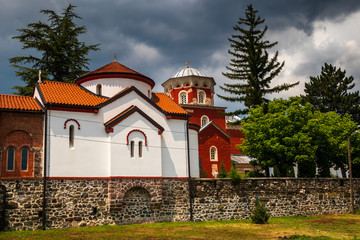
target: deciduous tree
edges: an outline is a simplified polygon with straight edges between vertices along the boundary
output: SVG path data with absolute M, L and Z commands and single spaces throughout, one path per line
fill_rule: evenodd
M 280 176 L 284 177 L 289 175 L 293 166 L 298 165 L 298 176 L 303 177 L 314 177 L 316 173 L 316 166 L 321 177 L 329 177 L 330 173 L 329 169 L 333 166 L 346 170 L 347 166 L 347 139 L 356 129 L 356 124 L 352 121 L 348 115 L 342 117 L 334 112 L 322 113 L 319 111 L 314 111 L 311 103 L 301 104 L 302 100 L 299 98 L 291 98 L 288 100 L 279 99 L 269 102 L 266 114 L 263 105 L 251 109 L 246 121 L 242 121 L 243 128 L 242 129 L 246 137 L 240 149 L 244 154 L 256 159 L 253 164 L 267 171 L 270 166 L 275 167 L 279 170 Z

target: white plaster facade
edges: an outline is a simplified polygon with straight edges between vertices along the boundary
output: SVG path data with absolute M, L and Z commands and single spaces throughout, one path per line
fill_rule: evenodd
M 110 98 L 96 107 L 96 111 L 83 111 L 82 105 L 74 107 L 68 104 L 52 103 L 46 100 L 49 93 L 44 90 L 44 85 L 52 83 L 39 83 L 35 90 L 34 95 L 47 110 L 47 137 L 46 156 L 48 177 L 72 177 L 76 178 L 111 177 L 146 177 L 187 178 L 191 171 L 191 177 L 199 177 L 198 138 L 198 132 L 192 129 L 188 130 L 188 118 L 179 118 L 175 117 L 156 105 L 148 94 L 153 89 L 148 83 L 127 78 L 109 78 L 101 79 L 101 75 L 98 79 L 93 79 L 80 84 L 96 96 L 96 86 L 102 83 L 102 95 Z M 119 97 L 111 98 L 118 93 L 132 86 L 131 90 Z M 114 123 L 111 127 L 111 131 L 105 130 L 108 122 Z M 71 141 L 70 125 L 73 125 L 74 137 Z M 131 141 L 135 142 L 133 156 L 131 156 Z M 130 114 L 126 116 L 128 109 L 136 109 Z M 139 142 L 141 142 L 141 156 L 139 156 Z M 80 87 L 74 83 L 74 88 Z M 115 121 L 118 116 L 122 119 Z M 73 145 L 69 144 L 73 140 Z

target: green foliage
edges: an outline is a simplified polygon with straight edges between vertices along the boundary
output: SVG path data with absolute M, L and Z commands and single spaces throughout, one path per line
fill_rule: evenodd
M 310 82 L 305 84 L 305 90 L 306 95 L 302 96 L 304 100 L 309 102 L 313 105 L 314 109 L 324 112 L 334 111 L 343 117 L 347 113 L 352 115 L 352 120 L 359 123 L 360 121 L 360 100 L 359 91 L 348 92 L 353 89 L 355 85 L 353 82 L 354 78 L 351 76 L 346 78 L 346 71 L 326 63 L 322 67 L 320 76 L 310 77 Z
M 209 176 L 210 175 L 206 172 L 208 171 L 202 171 L 201 177 L 204 178 L 208 178 Z
M 360 208 L 358 208 L 355 213 L 355 214 L 360 215 Z
M 87 56 L 89 52 L 99 50 L 98 45 L 91 45 L 87 46 L 84 42 L 79 41 L 79 35 L 86 33 L 85 25 L 80 27 L 73 21 L 76 19 L 81 19 L 74 11 L 75 6 L 70 5 L 59 16 L 54 10 L 41 10 L 40 12 L 48 16 L 48 23 L 40 22 L 27 24 L 27 28 L 18 29 L 20 34 L 12 39 L 18 39 L 23 45 L 22 50 L 31 49 L 37 52 L 36 56 L 31 55 L 27 56 L 15 57 L 9 59 L 11 66 L 16 68 L 16 76 L 20 77 L 26 84 L 26 86 L 15 86 L 14 89 L 17 89 L 17 94 L 31 96 L 36 82 L 38 79 L 38 70 L 42 70 L 42 75 L 43 79 L 65 82 L 69 82 L 86 73 L 88 63 L 90 59 Z
M 260 105 L 268 100 L 264 98 L 266 94 L 277 93 L 281 91 L 286 90 L 298 84 L 298 82 L 294 84 L 286 84 L 270 87 L 271 82 L 281 71 L 285 62 L 280 63 L 277 61 L 278 55 L 277 51 L 271 58 L 267 51 L 276 45 L 277 42 L 271 43 L 267 40 L 263 39 L 268 29 L 268 26 L 261 27 L 265 20 L 261 18 L 257 15 L 258 11 L 253 9 L 250 3 L 245 12 L 245 18 L 239 18 L 238 22 L 233 28 L 235 32 L 229 40 L 231 49 L 227 52 L 231 55 L 230 64 L 226 67 L 229 72 L 223 73 L 224 76 L 237 82 L 231 84 L 225 83 L 224 86 L 219 86 L 222 90 L 234 96 L 222 95 L 217 95 L 223 99 L 232 102 L 243 102 L 246 108 L 242 110 L 241 109 L 231 112 L 226 115 L 235 115 L 248 113 L 249 108 Z
M 241 177 L 237 170 L 236 166 L 233 162 L 229 173 L 228 174 L 228 175 L 231 179 L 232 180 L 232 184 L 236 186 L 237 185 L 241 182 Z
M 261 201 L 257 199 L 255 203 L 255 208 L 254 208 L 250 217 L 253 223 L 260 224 L 264 224 L 268 223 L 269 217 L 270 219 L 270 214 L 269 214 L 264 206 Z
M 225 166 L 223 162 L 220 164 L 220 170 L 217 176 L 217 178 L 226 178 L 228 174 L 226 170 L 225 171 Z
M 240 151 L 246 155 L 257 160 L 252 162 L 253 166 L 258 166 L 265 170 L 271 166 L 278 170 L 278 175 L 282 177 L 291 176 L 291 170 L 296 163 L 299 171 L 298 176 L 303 177 L 315 177 L 316 167 L 319 167 L 319 175 L 322 177 L 330 177 L 330 167 L 332 166 L 343 169 L 347 167 L 347 137 L 351 135 L 356 129 L 356 124 L 350 120 L 348 115 L 341 117 L 334 112 L 323 113 L 312 110 L 312 105 L 308 103 L 301 104 L 302 100 L 299 98 L 291 98 L 288 100 L 278 99 L 271 102 L 266 106 L 264 105 L 250 109 L 250 113 L 246 120 L 242 121 L 242 130 L 246 137 L 243 143 L 240 147 Z
M 261 177 L 265 177 L 265 175 L 261 172 L 258 170 L 252 170 L 254 171 L 250 171 L 246 173 L 245 172 L 244 178 L 254 178 Z

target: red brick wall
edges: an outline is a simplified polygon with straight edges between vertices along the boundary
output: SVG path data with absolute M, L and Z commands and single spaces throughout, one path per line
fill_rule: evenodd
M 201 118 L 204 114 L 205 115 L 209 117 L 209 122 L 214 121 L 218 126 L 224 130 L 225 130 L 225 124 L 226 126 L 225 120 L 225 116 L 219 113 L 220 112 L 224 112 L 223 108 L 222 110 L 212 108 L 208 108 L 204 107 L 205 108 L 198 108 L 189 106 L 184 106 L 183 108 L 191 114 L 190 121 L 190 123 L 196 124 L 200 126 L 201 126 Z
M 212 164 L 217 164 L 220 171 L 220 164 L 223 162 L 227 171 L 230 171 L 231 166 L 230 151 L 229 147 L 230 141 L 227 137 L 216 128 L 211 125 L 199 133 L 199 156 L 202 162 L 202 170 L 206 172 L 209 177 L 213 177 L 212 174 Z M 218 162 L 210 161 L 210 149 L 213 146 L 217 147 L 218 154 Z
M 242 143 L 242 140 L 240 139 L 245 139 L 245 135 L 238 129 L 227 129 L 227 131 L 230 135 L 231 136 L 230 143 L 230 153 L 233 154 L 242 154 L 236 146 L 237 145 Z
M 1 173 L 0 177 L 29 177 L 38 176 L 41 174 L 41 170 L 35 168 L 41 167 L 42 162 L 43 136 L 43 124 L 44 114 L 40 113 L 7 112 L 0 112 L 0 141 L 1 163 Z M 7 151 L 9 147 L 13 147 L 15 150 L 15 171 L 11 172 L 6 171 Z M 20 171 L 21 149 L 25 147 L 29 150 L 28 163 L 28 171 Z

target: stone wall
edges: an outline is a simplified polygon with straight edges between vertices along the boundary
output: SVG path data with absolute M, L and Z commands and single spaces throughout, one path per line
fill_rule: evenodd
M 126 224 L 146 222 L 177 221 L 190 221 L 190 215 L 188 181 L 184 179 L 132 179 L 117 178 L 113 179 L 51 179 L 47 181 L 47 228 L 60 228 L 84 226 L 92 226 L 108 224 Z M 194 221 L 249 218 L 256 196 L 262 200 L 272 217 L 279 216 L 307 215 L 350 212 L 349 179 L 303 179 L 281 178 L 265 178 L 263 179 L 245 179 L 237 186 L 233 186 L 230 180 L 200 179 L 192 180 L 191 186 L 192 192 L 193 217 Z M 43 197 L 43 179 L 15 179 L 1 180 L 0 184 L 6 186 L 6 230 L 42 229 L 43 221 L 42 217 Z M 360 179 L 355 179 L 354 183 L 356 210 L 360 205 Z M 0 203 L 0 210 L 4 207 Z M 2 194 L 0 190 L 0 200 Z
M 192 185 L 194 217 L 194 221 L 217 220 L 240 219 L 249 218 L 257 197 L 262 201 L 272 217 L 301 215 L 303 216 L 336 213 L 341 213 L 350 212 L 351 206 L 350 202 L 349 179 L 323 179 L 289 178 L 259 178 L 257 179 L 243 179 L 239 185 L 234 187 L 230 180 L 201 179 L 194 181 Z M 355 210 L 360 207 L 360 179 L 354 179 Z

